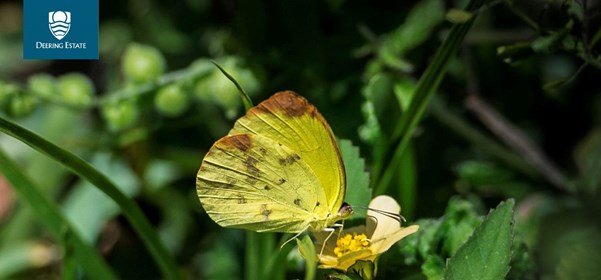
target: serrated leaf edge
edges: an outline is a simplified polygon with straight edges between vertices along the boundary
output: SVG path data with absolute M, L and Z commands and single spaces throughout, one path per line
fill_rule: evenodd
M 491 214 L 505 204 L 511 202 L 515 207 L 515 201 L 512 197 L 500 203 L 495 208 L 490 210 L 486 217 L 474 231 L 470 236 L 466 242 L 459 248 L 453 257 L 459 254 L 465 248 L 465 244 L 468 244 L 471 240 L 475 238 L 476 233 L 482 231 L 482 225 L 490 218 Z M 513 244 L 515 238 L 515 234 L 514 230 L 515 226 L 514 212 L 514 208 L 512 206 L 511 210 L 510 233 L 510 241 L 509 262 L 507 270 L 504 275 L 505 278 L 511 269 L 511 265 L 510 264 L 513 257 L 514 252 L 511 245 Z M 452 257 L 447 259 L 445 263 L 445 267 L 443 279 L 448 279 L 447 274 L 449 263 Z

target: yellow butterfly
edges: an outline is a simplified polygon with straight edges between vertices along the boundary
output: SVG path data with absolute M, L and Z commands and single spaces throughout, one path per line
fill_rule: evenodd
M 313 105 L 301 96 L 291 91 L 285 91 L 277 93 L 248 111 L 245 116 L 238 119 L 228 135 L 216 141 L 206 155 L 198 172 L 196 187 L 201 204 L 211 218 L 221 226 L 240 228 L 262 232 L 277 232 L 300 233 L 306 230 L 318 231 L 329 230 L 337 221 L 347 218 L 352 212 L 351 207 L 343 202 L 346 186 L 345 171 L 337 143 L 332 131 L 326 121 Z

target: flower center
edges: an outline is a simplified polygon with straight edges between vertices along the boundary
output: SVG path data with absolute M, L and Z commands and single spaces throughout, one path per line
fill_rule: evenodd
M 360 234 L 355 233 L 351 234 L 346 234 L 338 239 L 336 249 L 335 247 L 334 252 L 339 258 L 345 254 L 357 251 L 366 249 L 370 249 L 370 242 L 365 234 Z

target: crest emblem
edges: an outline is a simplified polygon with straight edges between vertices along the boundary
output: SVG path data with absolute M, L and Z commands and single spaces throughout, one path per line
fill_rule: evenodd
M 51 32 L 56 39 L 60 40 L 64 38 L 70 30 L 71 20 L 71 13 L 66 11 L 54 11 L 49 13 L 49 27 Z

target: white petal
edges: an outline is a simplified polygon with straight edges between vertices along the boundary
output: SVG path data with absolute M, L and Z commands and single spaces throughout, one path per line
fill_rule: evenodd
M 368 233 L 374 232 L 371 235 L 371 239 L 378 239 L 391 234 L 400 229 L 401 225 L 399 221 L 395 219 L 368 209 L 367 213 L 368 217 L 373 217 L 367 219 L 367 228 Z M 400 205 L 390 196 L 382 195 L 374 198 L 369 204 L 369 208 L 387 212 L 394 214 L 399 214 L 401 209 Z

